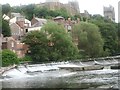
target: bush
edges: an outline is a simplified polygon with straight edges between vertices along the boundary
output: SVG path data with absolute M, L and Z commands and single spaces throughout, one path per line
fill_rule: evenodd
M 32 61 L 32 58 L 30 56 L 26 56 L 24 57 L 19 59 L 19 61 L 22 61 L 20 62 L 25 61 Z
M 3 68 L 5 66 L 13 65 L 14 64 L 18 64 L 19 62 L 19 61 L 16 54 L 13 52 L 9 50 L 3 50 L 2 53 L 2 64 Z

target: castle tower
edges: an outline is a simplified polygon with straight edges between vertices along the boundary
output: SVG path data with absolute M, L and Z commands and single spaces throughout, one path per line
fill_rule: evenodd
M 68 2 L 69 8 L 69 12 L 70 10 L 71 14 L 74 14 L 72 15 L 80 13 L 79 6 L 79 4 L 77 0 L 69 0 Z
M 105 7 L 103 8 L 104 10 L 104 17 L 108 19 L 112 19 L 110 20 L 115 21 L 115 14 L 114 7 L 110 5 L 109 7 Z
M 60 4 L 59 0 L 46 0 L 46 3 L 49 9 L 51 10 L 55 10 L 60 8 Z

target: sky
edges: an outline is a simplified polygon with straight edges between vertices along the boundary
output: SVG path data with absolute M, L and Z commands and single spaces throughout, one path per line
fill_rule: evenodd
M 103 6 L 105 6 L 109 7 L 109 5 L 112 5 L 114 7 L 115 11 L 115 18 L 116 20 L 114 21 L 118 22 L 118 3 L 120 0 L 77 0 L 79 3 L 80 12 L 83 13 L 85 9 L 86 10 L 91 14 L 93 15 L 94 14 L 99 14 L 103 16 Z M 11 5 L 12 6 L 21 5 L 23 5 L 32 4 L 30 3 L 35 4 L 33 3 L 37 4 L 41 2 L 45 2 L 47 0 L 2 0 L 2 2 L 0 2 L 0 3 L 5 4 L 7 3 Z M 68 1 L 68 0 L 58 0 L 62 3 L 67 3 Z M 74 0 L 70 0 L 69 1 L 73 1 Z

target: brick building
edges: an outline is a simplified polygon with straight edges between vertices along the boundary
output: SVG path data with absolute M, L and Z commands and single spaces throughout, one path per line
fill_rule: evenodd
M 12 51 L 17 54 L 19 58 L 20 58 L 24 57 L 27 52 L 28 48 L 28 46 L 26 44 L 22 43 L 21 42 L 16 40 L 12 37 L 2 37 L 2 50 L 7 49 L 8 49 Z

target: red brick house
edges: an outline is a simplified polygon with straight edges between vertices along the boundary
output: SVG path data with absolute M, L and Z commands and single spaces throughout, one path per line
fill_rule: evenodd
M 4 49 L 8 49 L 12 51 L 17 54 L 19 58 L 20 58 L 24 57 L 26 52 L 27 52 L 28 49 L 26 44 L 22 43 L 21 42 L 16 40 L 12 37 L 3 37 L 2 40 L 2 51 Z

